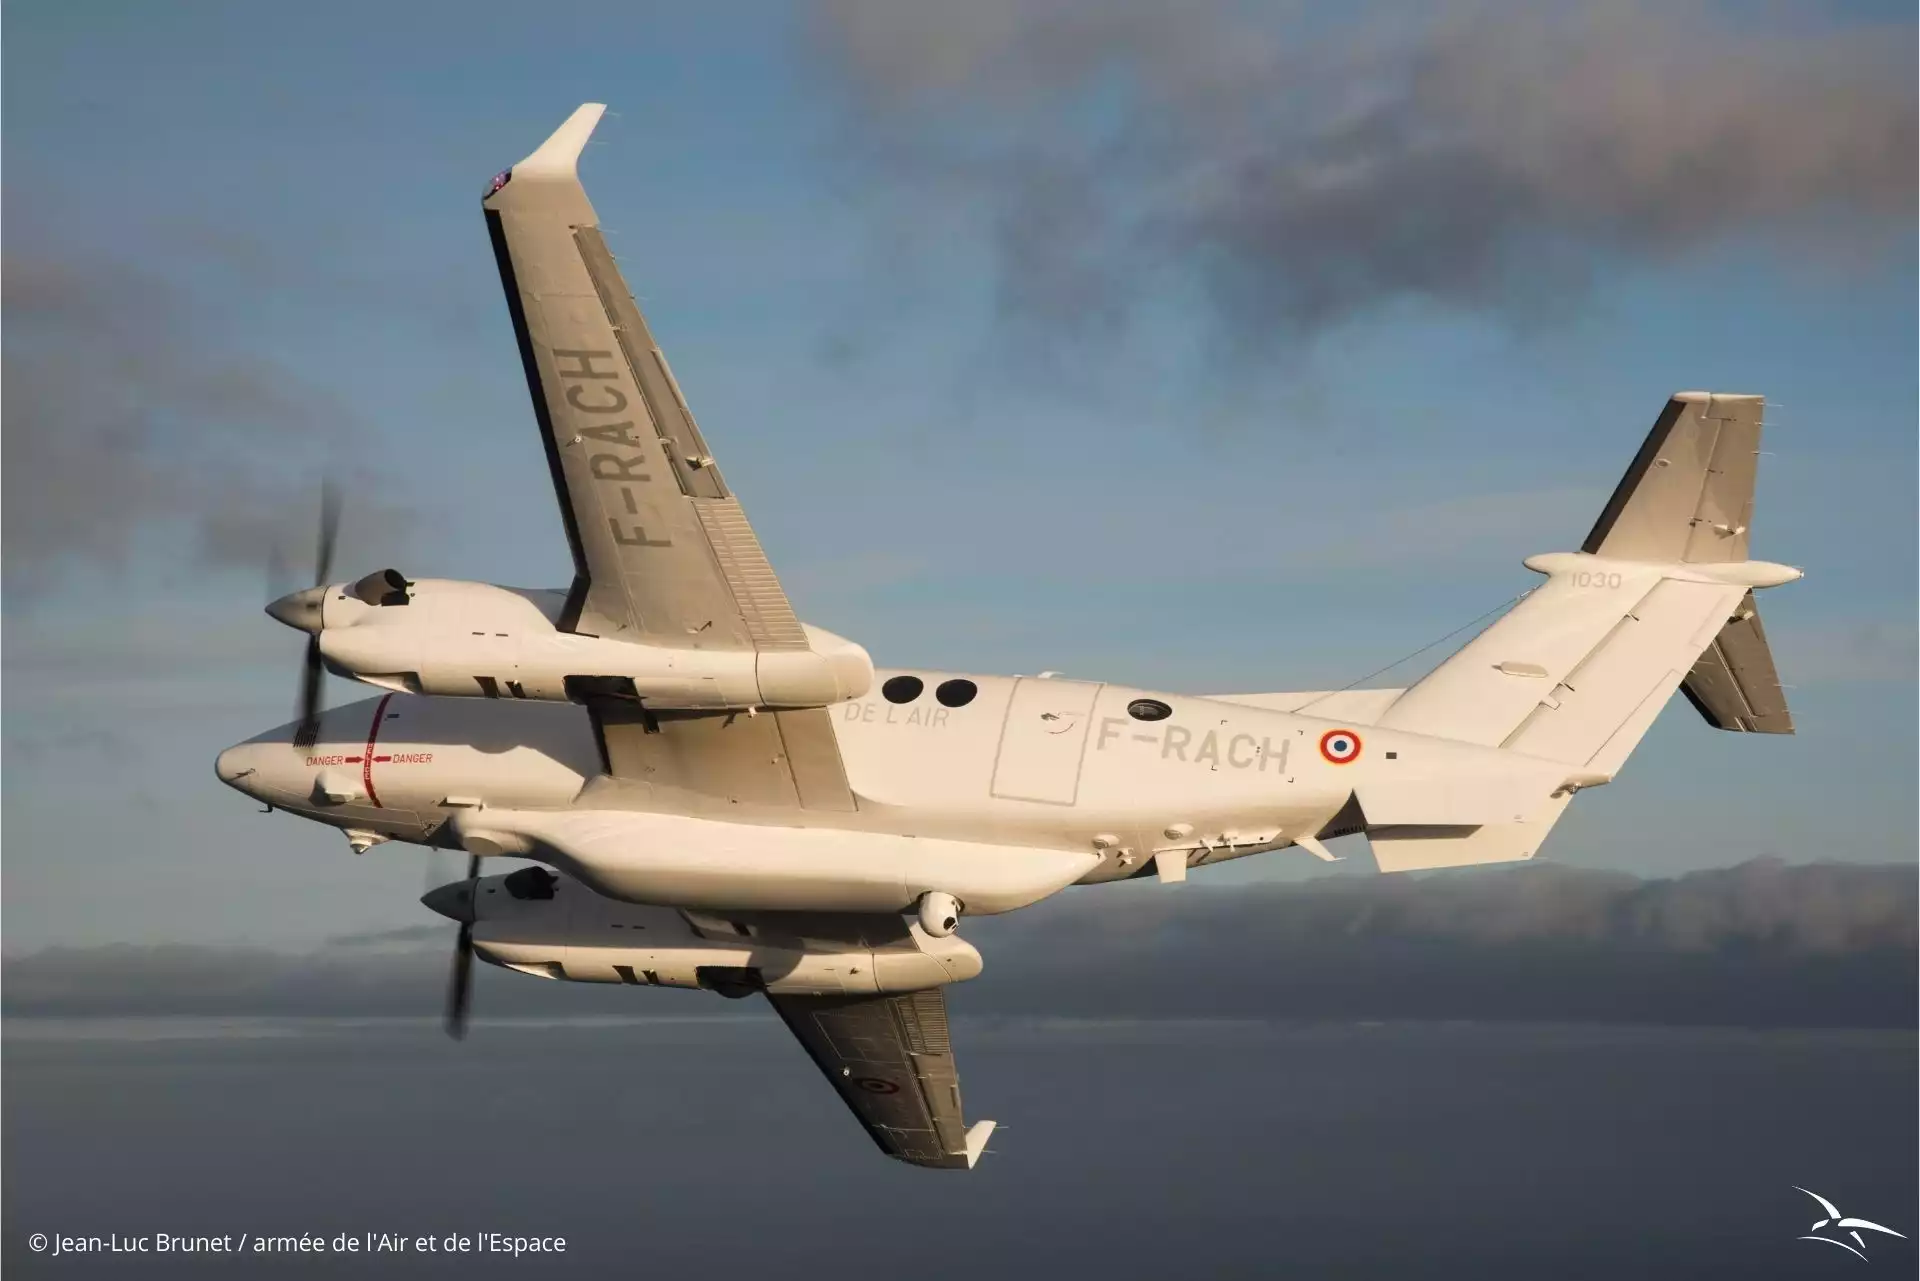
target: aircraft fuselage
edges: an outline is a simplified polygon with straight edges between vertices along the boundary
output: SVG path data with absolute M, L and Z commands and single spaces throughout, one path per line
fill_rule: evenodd
M 1193 867 L 1357 829 L 1365 823 L 1354 801 L 1371 782 L 1400 784 L 1512 770 L 1512 752 L 1215 699 L 1064 679 L 882 670 L 868 696 L 827 708 L 858 808 L 852 812 L 760 811 L 718 797 L 625 789 L 621 807 L 780 827 L 817 827 L 1093 854 L 1082 883 L 1123 878 L 1152 869 L 1156 855 L 1178 850 Z M 396 693 L 329 710 L 312 748 L 295 747 L 285 726 L 227 751 L 216 766 L 221 779 L 273 806 L 366 837 L 457 846 L 454 821 L 465 810 L 564 810 L 603 767 L 585 709 L 537 701 L 430 698 Z

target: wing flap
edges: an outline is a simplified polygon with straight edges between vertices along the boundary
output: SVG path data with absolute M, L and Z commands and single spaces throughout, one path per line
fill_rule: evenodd
M 806 709 L 759 714 L 649 713 L 632 704 L 609 700 L 589 707 L 607 775 L 675 794 L 682 804 L 703 798 L 719 807 L 744 806 L 850 812 L 858 809 L 826 710 Z
M 804 629 L 797 618 L 738 502 L 730 497 L 696 502 L 695 509 L 755 646 L 760 649 L 804 649 L 809 646 Z

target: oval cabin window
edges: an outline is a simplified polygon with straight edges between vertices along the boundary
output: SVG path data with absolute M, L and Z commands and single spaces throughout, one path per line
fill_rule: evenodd
M 952 679 L 942 683 L 936 690 L 936 697 L 939 703 L 950 708 L 957 708 L 969 704 L 975 697 L 978 691 L 977 685 L 969 679 Z
M 908 675 L 891 677 L 882 685 L 882 694 L 890 702 L 897 704 L 910 703 L 919 697 L 924 688 L 924 683 L 919 677 Z
M 1146 721 L 1159 721 L 1168 718 L 1172 712 L 1170 706 L 1160 701 L 1152 699 L 1139 699 L 1130 702 L 1127 709 L 1130 716 L 1137 720 Z

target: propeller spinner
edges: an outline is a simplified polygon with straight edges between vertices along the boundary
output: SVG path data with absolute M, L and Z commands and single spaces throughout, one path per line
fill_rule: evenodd
M 317 739 L 323 669 L 320 636 L 340 522 L 341 504 L 337 488 L 330 482 L 323 483 L 313 585 L 278 597 L 266 606 L 265 612 L 281 624 L 308 634 L 298 700 L 298 726 L 294 740 L 296 746 L 311 747 Z M 347 589 L 365 604 L 376 606 L 406 605 L 412 584 L 400 571 L 389 568 L 367 575 Z M 277 554 L 269 568 L 270 578 L 279 576 Z

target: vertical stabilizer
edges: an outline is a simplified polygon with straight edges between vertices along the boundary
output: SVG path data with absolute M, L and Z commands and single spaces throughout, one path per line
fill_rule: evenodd
M 1581 548 L 1584 553 L 1613 559 L 1660 563 L 1720 563 L 1746 560 L 1764 402 L 1762 396 L 1679 392 L 1669 401 Z

